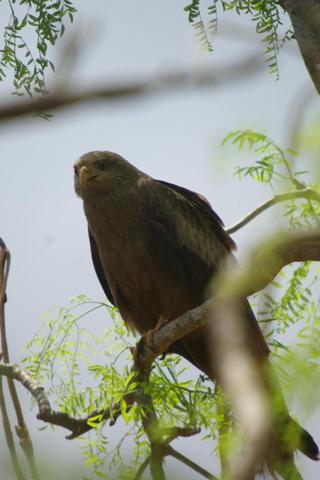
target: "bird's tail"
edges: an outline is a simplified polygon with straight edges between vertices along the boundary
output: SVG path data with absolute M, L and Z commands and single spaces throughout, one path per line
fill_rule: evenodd
M 303 480 L 294 463 L 294 454 L 298 450 L 311 459 L 316 461 L 320 459 L 319 449 L 312 436 L 293 419 L 290 417 L 276 376 L 271 366 L 267 360 L 265 352 L 263 350 L 261 354 L 263 358 L 263 369 L 267 373 L 266 378 L 267 386 L 274 404 L 273 418 L 274 428 L 273 441 L 270 442 L 270 450 L 267 456 L 266 463 L 271 473 L 277 472 L 284 480 Z M 215 377 L 210 370 L 211 362 L 211 358 L 209 353 L 206 349 L 206 342 L 201 336 L 201 332 L 199 331 L 191 337 L 186 338 L 182 341 L 174 342 L 168 351 L 181 355 L 201 370 L 213 380 Z
M 269 460 L 266 462 L 271 474 L 275 478 L 275 473 L 277 473 L 285 480 L 303 480 L 294 462 L 294 453 L 298 450 L 311 459 L 316 461 L 320 459 L 319 449 L 312 436 L 293 419 L 288 416 L 284 423 L 280 421 L 276 428 L 277 433 L 277 437 L 271 449 Z
M 297 432 L 297 445 L 293 448 L 297 449 L 312 460 L 316 461 L 320 460 L 320 455 L 318 446 L 311 435 L 294 420 L 290 417 L 290 423 L 295 431 Z

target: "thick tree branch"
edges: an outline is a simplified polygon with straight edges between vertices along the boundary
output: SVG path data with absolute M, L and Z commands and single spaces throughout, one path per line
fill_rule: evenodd
M 271 198 L 263 203 L 251 212 L 238 222 L 226 229 L 228 234 L 233 234 L 241 228 L 246 225 L 255 218 L 269 208 L 281 202 L 296 199 L 305 199 L 320 202 L 320 193 L 317 189 L 311 188 L 304 188 L 306 189 L 296 190 L 276 195 Z
M 294 30 L 295 36 L 305 63 L 310 75 L 317 90 L 320 94 L 320 0 L 282 0 L 278 2 L 289 14 Z
M 152 77 L 148 79 L 127 83 L 120 81 L 98 87 L 93 87 L 87 90 L 77 92 L 64 90 L 54 91 L 50 95 L 41 97 L 33 100 L 22 98 L 15 102 L 5 105 L 3 101 L 0 110 L 0 122 L 3 122 L 28 115 L 37 115 L 45 112 L 50 113 L 56 110 L 74 106 L 74 105 L 85 104 L 100 101 L 108 102 L 118 100 L 143 97 L 153 94 L 158 94 L 167 91 L 185 88 L 202 88 L 215 87 L 239 80 L 248 78 L 248 76 L 259 71 L 265 67 L 263 59 L 260 54 L 253 54 L 252 56 L 241 61 L 237 64 L 227 65 L 219 67 L 214 67 L 170 72 Z
M 215 297 L 196 308 L 187 312 L 173 321 L 166 324 L 153 334 L 153 348 L 143 345 L 143 352 L 141 356 L 141 368 L 145 370 L 149 369 L 155 357 L 167 350 L 171 343 L 178 340 L 192 332 L 206 323 L 213 307 L 219 303 L 220 294 L 239 297 L 247 297 L 261 290 L 270 283 L 283 267 L 291 263 L 311 260 L 320 261 L 320 231 L 301 233 L 282 233 L 274 236 L 253 252 L 247 265 L 233 267 L 223 280 L 219 279 L 219 283 L 223 286 L 223 291 L 216 287 Z M 138 350 L 142 352 L 141 345 Z
M 216 379 L 228 396 L 238 420 L 239 428 L 242 434 L 242 443 L 245 447 L 238 448 L 230 461 L 230 472 L 225 472 L 225 478 L 236 480 L 253 480 L 256 466 L 268 456 L 270 443 L 277 420 L 272 410 L 272 389 L 266 373 L 265 355 L 247 336 L 247 318 L 241 316 L 243 298 L 265 287 L 285 265 L 295 261 L 320 260 L 320 232 L 299 234 L 279 235 L 260 246 L 244 267 L 231 266 L 216 277 L 212 287 L 213 297 L 211 301 L 167 324 L 154 337 L 155 349 L 166 350 L 169 339 L 175 341 L 192 331 L 196 322 L 200 327 L 210 315 L 214 320 L 210 325 L 212 332 L 210 339 L 213 357 L 212 364 Z M 144 360 L 144 369 L 148 368 L 148 361 Z M 166 337 L 161 339 L 161 333 Z

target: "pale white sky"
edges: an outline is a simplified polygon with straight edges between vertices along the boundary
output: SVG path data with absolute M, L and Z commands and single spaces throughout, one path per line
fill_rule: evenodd
M 267 67 L 251 78 L 229 82 L 226 86 L 210 87 L 199 90 L 184 90 L 112 103 L 98 102 L 89 106 L 72 108 L 66 112 L 58 111 L 50 122 L 30 118 L 1 125 L 0 134 L 1 173 L 0 178 L 0 233 L 12 252 L 12 267 L 8 290 L 7 318 L 11 357 L 16 363 L 23 357 L 22 348 L 39 327 L 41 314 L 52 306 L 66 305 L 73 295 L 84 293 L 95 299 L 103 299 L 103 293 L 94 274 L 89 254 L 85 220 L 80 202 L 73 192 L 73 163 L 78 156 L 87 151 L 101 149 L 116 151 L 140 168 L 153 176 L 180 184 L 206 195 L 227 226 L 234 222 L 263 200 L 269 194 L 251 182 L 239 182 L 232 174 L 238 158 L 235 150 L 220 150 L 221 139 L 231 130 L 249 128 L 264 132 L 283 146 L 287 146 L 289 121 L 295 100 L 306 89 L 313 89 L 296 47 L 292 45 L 280 55 L 280 80 L 276 81 L 267 71 Z M 257 51 L 263 52 L 264 45 L 254 36 L 246 40 L 231 38 L 223 24 L 232 21 L 244 26 L 249 22 L 243 18 L 219 15 L 219 36 L 214 40 L 215 52 L 210 54 L 201 49 L 183 11 L 186 0 L 156 2 L 148 0 L 137 2 L 114 0 L 107 2 L 78 0 L 77 5 L 79 12 L 68 35 L 81 27 L 85 30 L 83 51 L 72 75 L 71 88 L 99 84 L 118 78 L 129 80 L 184 67 L 189 68 L 210 64 L 217 69 L 244 58 Z M 28 411 L 28 397 L 22 392 L 28 423 L 32 430 L 36 452 L 49 445 L 62 462 L 68 459 L 81 462 L 76 443 L 63 441 L 64 432 L 38 431 L 41 426 Z M 240 255 L 244 255 L 249 246 L 277 225 L 277 220 L 269 212 L 235 235 Z M 211 469 L 210 446 L 206 448 L 203 443 L 181 440 L 181 450 L 192 455 L 205 466 Z M 299 456 L 299 464 L 306 473 L 306 480 L 316 480 L 319 476 L 319 466 Z M 5 82 L 0 88 L 3 100 L 8 100 L 9 82 Z M 320 442 L 320 430 L 313 424 L 310 428 L 316 439 Z M 6 448 L 0 431 L 1 452 L 4 456 Z M 111 443 L 118 434 L 115 426 L 110 433 Z M 59 56 L 60 47 L 53 54 Z

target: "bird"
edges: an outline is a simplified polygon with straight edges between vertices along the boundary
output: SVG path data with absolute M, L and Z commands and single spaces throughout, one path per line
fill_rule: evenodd
M 210 295 L 208 285 L 221 269 L 225 261 L 234 257 L 236 244 L 226 231 L 222 221 L 205 197 L 186 188 L 165 181 L 157 180 L 141 171 L 118 154 L 110 151 L 92 151 L 82 155 L 74 165 L 74 186 L 76 194 L 82 199 L 87 223 L 92 260 L 96 274 L 109 301 L 117 307 L 127 327 L 143 336 L 154 330 L 163 322 L 170 322 L 187 311 L 201 305 Z M 285 466 L 276 461 L 274 469 L 286 480 L 297 480 L 302 478 L 293 462 L 293 455 L 296 448 L 313 460 L 319 460 L 319 449 L 312 436 L 290 417 L 281 395 L 282 424 L 295 429 L 297 440 L 288 448 L 282 445 L 278 448 Z M 182 356 L 215 382 L 217 374 L 211 358 L 209 325 L 205 325 L 171 345 L 168 351 Z M 246 323 L 247 333 L 259 356 L 264 361 L 268 360 L 269 348 L 247 299 L 243 299 L 241 306 Z

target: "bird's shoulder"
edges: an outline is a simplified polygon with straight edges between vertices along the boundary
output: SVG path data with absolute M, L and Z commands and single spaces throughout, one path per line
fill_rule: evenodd
M 173 238 L 181 244 L 191 243 L 195 246 L 209 244 L 213 245 L 219 243 L 227 250 L 231 252 L 236 249 L 235 243 L 225 230 L 223 222 L 212 208 L 208 200 L 202 195 L 186 188 L 175 184 L 160 180 L 149 178 L 141 184 L 139 195 L 140 197 L 140 209 L 145 220 L 150 226 L 161 230 L 166 229 L 167 235 Z

